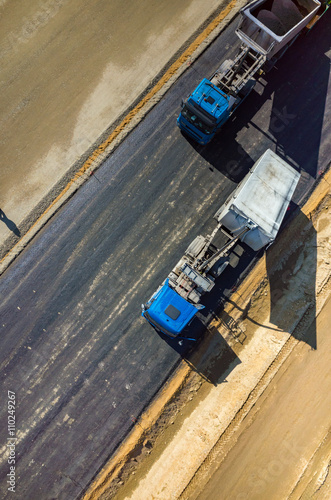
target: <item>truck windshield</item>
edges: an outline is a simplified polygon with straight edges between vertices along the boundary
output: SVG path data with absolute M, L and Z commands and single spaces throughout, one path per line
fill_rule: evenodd
M 182 107 L 182 115 L 188 122 L 192 124 L 198 129 L 204 133 L 210 135 L 213 131 L 215 126 L 212 121 L 209 117 L 203 115 L 203 114 L 187 103 Z
M 150 324 L 159 330 L 163 333 L 171 337 L 175 338 L 177 335 L 162 327 L 162 328 L 152 319 L 147 310 L 145 310 L 144 313 L 144 317 L 148 320 Z

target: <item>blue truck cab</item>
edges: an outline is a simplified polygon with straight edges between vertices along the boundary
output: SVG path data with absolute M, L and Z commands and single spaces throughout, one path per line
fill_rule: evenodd
M 201 82 L 182 105 L 182 110 L 177 120 L 178 127 L 186 134 L 194 139 L 198 143 L 203 145 L 209 143 L 215 135 L 217 130 L 226 122 L 230 115 L 232 99 L 223 92 L 206 78 L 201 81 Z
M 142 306 L 142 316 L 153 326 L 164 334 L 173 338 L 177 337 L 182 331 L 192 320 L 198 310 L 204 308 L 200 304 L 196 306 L 182 298 L 169 284 L 169 279 L 167 278 L 163 285 L 154 293 L 147 303 Z

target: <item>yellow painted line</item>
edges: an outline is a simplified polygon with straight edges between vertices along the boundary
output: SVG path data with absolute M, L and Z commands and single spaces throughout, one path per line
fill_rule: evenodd
M 108 137 L 91 155 L 63 190 L 49 206 L 39 217 L 36 222 L 32 225 L 24 236 L 24 238 L 38 225 L 43 218 L 51 209 L 67 192 L 74 183 L 91 167 L 93 163 L 119 135 L 128 125 L 137 114 L 155 95 L 169 80 L 176 72 L 189 58 L 194 52 L 228 14 L 236 4 L 237 0 L 232 0 L 229 4 L 207 27 L 195 40 L 188 48 L 171 66 L 168 70 L 153 88 L 148 93 L 123 120 Z M 14 246 L 0 261 L 0 265 L 16 247 L 20 245 L 21 239 Z

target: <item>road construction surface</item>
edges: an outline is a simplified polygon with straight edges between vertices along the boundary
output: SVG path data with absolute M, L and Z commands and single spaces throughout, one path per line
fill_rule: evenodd
M 186 73 L 128 138 L 79 191 L 5 273 L 0 281 L 1 347 L 1 386 L 5 391 L 1 399 L 6 400 L 7 390 L 17 393 L 17 487 L 23 499 L 77 498 L 116 449 L 143 410 L 191 347 L 187 344 L 167 343 L 140 316 L 140 306 L 158 286 L 191 240 L 199 233 L 205 234 L 213 226 L 212 215 L 257 159 L 269 146 L 302 172 L 302 179 L 294 200 L 299 203 L 329 162 L 328 150 L 329 116 L 325 110 L 328 88 L 329 68 L 328 19 L 326 15 L 320 25 L 290 51 L 241 108 L 239 114 L 224 128 L 224 132 L 208 148 L 194 147 L 179 133 L 175 121 L 181 101 L 204 75 L 212 73 L 225 55 L 234 52 L 237 44 L 233 24 Z M 239 267 L 220 284 L 205 302 L 207 307 L 193 325 L 190 334 L 198 338 L 204 332 L 204 325 L 218 308 L 223 294 L 232 287 L 254 255 L 247 253 Z M 6 498 L 7 451 L 6 435 L 2 436 L 1 493 Z M 7 408 L 2 407 L 1 428 L 6 429 Z M 229 357 L 236 358 L 229 347 Z

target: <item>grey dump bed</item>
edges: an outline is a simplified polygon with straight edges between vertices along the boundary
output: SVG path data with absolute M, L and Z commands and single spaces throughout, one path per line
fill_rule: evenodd
M 241 239 L 254 250 L 258 250 L 275 239 L 300 177 L 299 173 L 273 152 L 269 148 L 254 165 L 251 170 L 240 183 L 226 202 L 215 215 L 216 219 L 235 236 L 239 233 L 249 220 L 257 226 L 246 233 Z
M 264 55 L 269 59 L 275 55 L 278 51 L 284 47 L 302 30 L 316 14 L 321 4 L 318 0 L 255 0 L 241 10 L 241 18 L 239 26 L 236 32 L 238 37 L 247 45 L 256 51 Z

